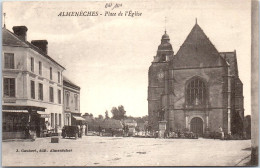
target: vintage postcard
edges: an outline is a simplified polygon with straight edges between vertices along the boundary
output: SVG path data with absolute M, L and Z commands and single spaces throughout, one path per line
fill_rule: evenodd
M 258 116 L 253 115 L 251 105 L 251 71 L 251 56 L 254 44 L 252 36 L 255 31 L 253 22 L 258 24 L 258 19 L 254 12 L 259 9 L 249 1 L 239 0 L 128 0 L 122 1 L 5 1 L 2 5 L 2 136 L 2 166 L 248 166 L 257 165 L 258 150 L 257 131 L 251 132 L 251 114 L 256 128 Z M 253 92 L 259 92 L 256 88 Z

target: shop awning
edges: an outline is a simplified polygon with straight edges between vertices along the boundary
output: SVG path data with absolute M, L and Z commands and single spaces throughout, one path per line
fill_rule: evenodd
M 42 118 L 50 118 L 50 114 L 45 113 L 47 112 L 38 111 L 36 112 L 41 115 L 39 116 Z
M 34 111 L 45 111 L 46 108 L 45 107 L 33 106 L 26 106 L 12 105 L 3 105 L 2 107 L 3 111 L 6 110 L 24 110 L 28 111 L 28 112 L 33 110 Z
M 28 113 L 28 110 L 2 110 L 2 112 L 6 112 L 19 113 Z
M 73 116 L 73 118 L 75 118 L 77 120 L 85 121 L 85 119 L 79 116 Z

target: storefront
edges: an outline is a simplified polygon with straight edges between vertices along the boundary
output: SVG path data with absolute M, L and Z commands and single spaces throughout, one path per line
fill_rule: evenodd
M 73 114 L 72 116 L 72 120 L 71 121 L 72 125 L 80 125 L 84 124 L 85 119 L 83 118 L 79 115 Z
M 45 111 L 45 108 L 41 107 L 29 106 L 7 106 L 3 105 L 2 108 L 2 136 L 3 139 L 11 139 L 22 138 L 26 138 L 28 130 L 29 130 L 34 133 L 40 135 L 40 131 L 42 126 L 42 122 L 44 123 L 39 114 L 37 114 L 37 111 Z
M 47 134 L 49 130 L 50 131 L 51 130 L 50 125 L 50 114 L 46 114 L 45 112 L 39 111 L 37 113 L 39 116 L 39 127 L 40 127 L 36 134 L 37 134 L 37 137 L 41 137 L 45 136 L 43 135 L 44 133 Z

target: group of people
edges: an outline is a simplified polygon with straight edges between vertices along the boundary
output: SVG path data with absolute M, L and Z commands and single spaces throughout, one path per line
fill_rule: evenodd
M 86 125 L 82 124 L 84 125 L 80 124 L 82 125 L 77 125 L 77 126 L 79 130 L 79 137 L 81 137 L 85 135 L 87 135 L 87 131 L 86 127 L 87 129 Z
M 184 132 L 178 129 L 179 130 L 174 131 L 170 130 L 172 131 L 166 131 L 168 130 L 165 131 L 163 137 L 166 138 L 187 138 L 196 139 L 198 138 L 198 134 L 188 131 L 186 131 Z M 223 131 L 222 127 L 219 127 L 219 130 L 214 132 L 213 133 L 213 137 L 211 138 L 217 139 L 219 138 L 223 140 L 227 138 L 230 135 L 225 135 L 224 131 Z M 160 137 L 159 136 L 159 131 L 154 131 L 156 132 L 151 131 L 153 132 L 150 132 L 150 136 L 151 135 L 156 138 Z
M 163 137 L 164 138 L 189 138 L 193 139 L 198 138 L 198 134 L 196 134 L 192 132 L 183 132 L 179 130 L 175 131 L 176 132 L 172 131 L 165 131 Z M 154 137 L 157 138 L 159 137 L 159 131 L 156 131 Z

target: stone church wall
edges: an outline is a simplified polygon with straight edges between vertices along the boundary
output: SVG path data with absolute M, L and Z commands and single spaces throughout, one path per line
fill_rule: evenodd
M 210 132 L 217 131 L 218 133 L 220 125 L 222 128 L 223 126 L 222 127 L 223 123 L 223 110 L 221 109 L 213 109 L 209 111 L 209 130 Z
M 223 112 L 227 110 L 222 111 L 227 105 L 223 103 L 227 101 L 227 97 L 223 97 L 222 88 L 223 90 L 223 83 L 225 86 L 225 82 L 223 76 L 225 73 L 224 68 L 220 67 L 215 68 L 195 69 L 187 69 L 173 70 L 173 73 L 171 77 L 174 81 L 173 86 L 169 86 L 174 88 L 174 94 L 173 99 L 170 103 L 171 107 L 173 107 L 173 111 L 174 115 L 169 115 L 172 117 L 168 120 L 173 120 L 169 126 L 178 129 L 182 129 L 186 128 L 185 113 L 191 118 L 196 115 L 201 117 L 206 122 L 206 110 L 205 112 L 202 107 L 200 115 L 197 111 L 197 108 L 192 109 L 192 107 L 187 108 L 185 104 L 185 92 L 187 81 L 194 77 L 198 77 L 205 81 L 208 88 L 208 98 L 209 102 L 208 106 L 209 110 L 208 109 L 209 118 L 208 125 L 210 130 L 217 131 L 219 126 L 224 127 L 223 122 Z M 204 124 L 204 129 L 207 127 L 205 122 Z

